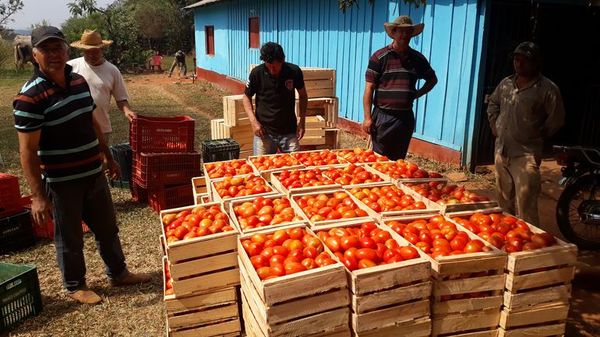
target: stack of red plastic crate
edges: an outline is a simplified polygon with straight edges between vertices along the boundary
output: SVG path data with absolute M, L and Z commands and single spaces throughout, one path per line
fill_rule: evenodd
M 156 211 L 193 204 L 193 196 L 190 184 L 191 178 L 199 175 L 202 170 L 201 165 L 201 154 L 194 151 L 194 133 L 195 121 L 188 116 L 172 117 L 155 117 L 139 116 L 131 122 L 130 143 L 133 153 L 132 182 L 131 187 L 133 200 L 141 202 L 147 202 Z
M 10 251 L 20 249 L 32 245 L 35 241 L 30 212 L 23 207 L 21 199 L 18 177 L 10 174 L 0 173 L 0 253 L 4 253 Z

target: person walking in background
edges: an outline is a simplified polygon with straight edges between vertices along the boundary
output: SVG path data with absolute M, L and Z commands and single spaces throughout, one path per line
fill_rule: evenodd
M 564 124 L 565 112 L 559 88 L 550 80 L 541 74 L 542 57 L 538 46 L 532 42 L 523 42 L 517 46 L 512 55 L 513 59 L 514 74 L 503 79 L 496 88 L 488 100 L 487 114 L 492 132 L 495 138 L 495 161 L 497 190 L 500 206 L 506 211 L 516 215 L 535 226 L 539 225 L 538 198 L 541 188 L 540 172 L 539 170 L 544 142 L 557 132 Z
M 153 71 L 157 71 L 162 72 L 162 61 L 163 57 L 161 56 L 159 51 L 155 51 L 155 53 L 151 58 L 151 70 Z
M 419 52 L 409 47 L 409 43 L 412 37 L 420 35 L 424 28 L 424 24 L 413 24 L 409 16 L 400 16 L 390 23 L 384 23 L 386 32 L 393 40 L 391 44 L 377 51 L 370 57 L 366 73 L 366 85 L 363 100 L 364 117 L 363 130 L 370 135 L 374 152 L 387 156 L 391 161 L 405 158 L 415 125 L 415 117 L 412 109 L 414 100 L 428 93 L 437 83 L 437 77 L 426 58 Z M 423 78 L 425 82 L 421 89 L 416 90 L 416 81 Z
M 254 155 L 273 154 L 278 151 L 285 152 L 291 152 L 300 150 L 299 140 L 304 136 L 306 108 L 308 99 L 301 69 L 296 65 L 286 62 L 283 49 L 278 43 L 268 42 L 261 47 L 260 58 L 264 63 L 257 66 L 250 73 L 243 99 L 244 108 L 250 120 L 254 134 Z M 297 89 L 300 102 L 300 109 L 298 119 L 295 114 L 295 95 Z M 252 99 L 256 95 L 256 112 L 253 108 Z
M 35 61 L 33 77 L 25 83 L 13 102 L 15 127 L 18 135 L 20 158 L 25 178 L 32 192 L 31 214 L 37 226 L 47 223 L 52 210 L 54 225 L 54 239 L 58 264 L 62 274 L 64 288 L 70 297 L 81 303 L 95 304 L 103 300 L 95 292 L 87 288 L 85 278 L 86 270 L 83 249 L 84 243 L 81 222 L 85 222 L 94 234 L 97 248 L 106 266 L 106 272 L 112 286 L 128 285 L 148 282 L 151 278 L 145 274 L 135 274 L 128 271 L 120 241 L 115 212 L 106 178 L 102 171 L 104 162 L 107 174 L 118 178 L 120 170 L 105 142 L 97 119 L 93 113 L 94 101 L 84 77 L 72 72 L 72 67 L 66 64 L 68 57 L 68 46 L 62 32 L 53 26 L 41 26 L 32 31 L 33 56 Z
M 112 132 L 112 127 L 109 115 L 111 96 L 114 97 L 118 108 L 131 123 L 136 114 L 131 108 L 128 102 L 128 95 L 123 77 L 118 68 L 104 58 L 104 54 L 103 49 L 112 44 L 111 40 L 103 40 L 100 33 L 94 30 L 86 30 L 83 33 L 80 40 L 70 43 L 72 47 L 82 50 L 84 56 L 68 61 L 74 72 L 83 76 L 86 80 L 90 88 L 96 107 L 94 114 L 100 124 L 103 133 L 107 143 L 110 145 L 110 136 Z
M 179 67 L 179 77 L 185 77 L 187 72 L 186 59 L 185 61 L 186 56 L 184 52 L 180 48 L 175 54 L 174 62 L 173 63 L 170 69 L 169 74 L 168 76 L 171 77 L 174 69 L 176 68 L 174 67 Z

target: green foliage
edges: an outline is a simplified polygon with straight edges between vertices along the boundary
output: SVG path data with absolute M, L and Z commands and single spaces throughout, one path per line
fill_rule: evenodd
M 360 0 L 337 0 L 339 7 L 342 12 L 344 12 L 354 6 L 358 6 L 358 4 Z M 411 4 L 418 8 L 421 5 L 426 5 L 427 0 L 404 0 L 402 1 L 406 4 Z M 373 4 L 375 0 L 368 0 L 371 5 Z
M 0 39 L 0 68 L 2 68 L 8 64 L 10 60 L 12 60 L 14 56 L 13 55 L 13 48 L 11 44 L 7 41 L 2 39 Z
M 32 24 L 29 26 L 29 30 L 33 31 L 36 28 L 44 26 L 49 26 L 51 25 L 48 20 L 44 19 L 42 21 L 34 24 Z

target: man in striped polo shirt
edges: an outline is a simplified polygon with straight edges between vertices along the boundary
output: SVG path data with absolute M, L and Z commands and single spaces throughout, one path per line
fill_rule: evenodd
M 428 93 L 437 83 L 437 78 L 427 59 L 419 52 L 409 47 L 409 43 L 411 38 L 420 34 L 425 26 L 421 23 L 414 26 L 409 16 L 400 16 L 390 23 L 384 24 L 387 33 L 393 40 L 391 44 L 377 51 L 370 57 L 366 75 L 366 85 L 363 100 L 364 115 L 363 130 L 370 134 L 374 151 L 393 160 L 405 158 L 415 125 L 415 120 L 412 108 L 414 100 Z M 425 82 L 421 89 L 416 90 L 416 81 L 423 78 Z
M 25 177 L 32 191 L 32 215 L 37 225 L 45 224 L 53 212 L 57 259 L 63 278 L 63 282 L 69 296 L 82 303 L 92 304 L 99 303 L 102 299 L 85 285 L 85 264 L 83 252 L 83 236 L 81 224 L 82 218 L 95 235 L 97 247 L 106 266 L 107 274 L 113 286 L 135 284 L 149 281 L 148 275 L 134 274 L 127 270 L 120 242 L 112 200 L 105 176 L 102 172 L 104 163 L 109 174 L 116 177 L 121 173 L 104 140 L 98 124 L 92 114 L 95 105 L 84 77 L 72 72 L 72 68 L 66 65 L 68 49 L 63 33 L 55 27 L 43 26 L 33 30 L 32 37 L 34 64 L 34 75 L 23 87 L 13 102 L 15 126 L 18 132 L 20 157 Z

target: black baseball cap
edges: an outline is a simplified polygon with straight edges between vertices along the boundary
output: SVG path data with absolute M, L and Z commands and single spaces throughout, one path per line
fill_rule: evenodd
M 58 39 L 66 42 L 65 37 L 61 30 L 55 27 L 51 26 L 43 26 L 36 28 L 32 31 L 31 36 L 31 42 L 33 47 L 37 46 L 41 43 L 49 39 Z
M 518 54 L 524 56 L 529 59 L 533 61 L 539 62 L 541 59 L 541 55 L 539 47 L 534 43 L 529 41 L 528 41 L 520 43 L 517 47 L 516 47 L 511 56 L 513 56 L 513 57 Z

